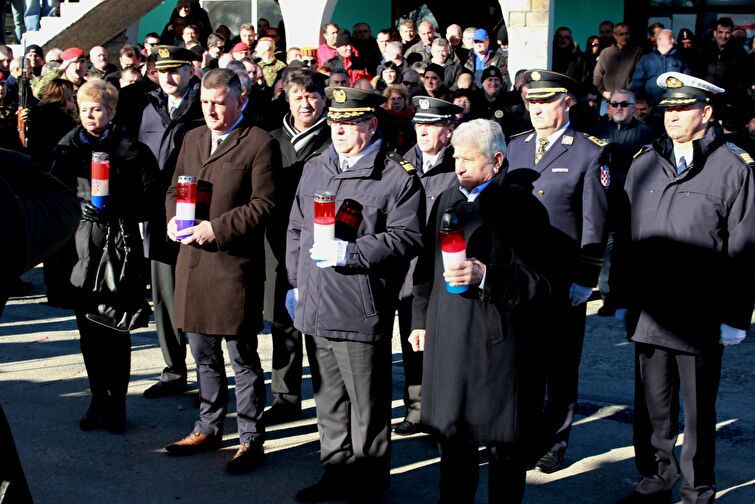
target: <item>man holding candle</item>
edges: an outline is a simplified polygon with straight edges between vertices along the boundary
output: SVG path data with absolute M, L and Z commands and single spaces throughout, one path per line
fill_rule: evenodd
M 385 99 L 380 95 L 352 88 L 332 87 L 325 90 L 331 102 L 328 115 L 333 143 L 331 148 L 306 164 L 291 211 L 287 241 L 286 264 L 292 289 L 288 295 L 288 307 L 296 328 L 305 334 L 313 336 L 316 352 L 310 359 L 321 444 L 321 463 L 326 471 L 319 482 L 298 492 L 295 498 L 300 502 L 320 502 L 343 497 L 358 503 L 378 502 L 389 485 L 391 396 L 391 336 L 397 297 L 407 263 L 419 250 L 424 219 L 424 199 L 414 166 L 397 155 L 386 151 L 379 133 L 376 112 Z M 361 205 L 362 219 L 353 242 L 338 237 L 315 240 L 314 225 L 315 194 L 325 195 L 327 191 L 335 198 L 335 211 L 349 198 Z
M 550 289 L 546 277 L 548 248 L 545 244 L 548 222 L 546 211 L 531 193 L 532 181 L 538 176 L 531 170 L 518 170 L 503 178 L 506 155 L 505 137 L 498 123 L 480 118 L 460 125 L 452 139 L 458 183 L 442 192 L 432 209 L 415 273 L 410 342 L 415 352 L 424 351 L 421 423 L 440 443 L 440 504 L 473 504 L 479 476 L 479 444 L 486 444 L 489 466 L 488 503 L 521 503 L 524 491 L 527 462 L 540 455 L 533 441 L 542 409 L 543 388 L 536 351 L 543 342 L 542 304 Z M 454 247 L 448 247 L 447 237 L 456 233 Z
M 186 332 L 198 372 L 200 387 L 199 418 L 191 434 L 165 448 L 171 455 L 186 455 L 219 448 L 222 441 L 223 423 L 227 411 L 228 388 L 221 342 L 225 339 L 235 376 L 240 447 L 226 466 L 229 473 L 241 473 L 252 469 L 262 460 L 265 431 L 260 421 L 265 402 L 264 376 L 257 350 L 257 334 L 262 328 L 262 311 L 264 276 L 264 232 L 274 205 L 275 190 L 273 172 L 280 165 L 280 152 L 276 141 L 261 129 L 244 125 L 241 111 L 244 102 L 238 75 L 229 69 L 215 69 L 203 76 L 200 99 L 207 126 L 189 131 L 179 154 L 172 185 L 168 190 L 166 201 L 168 238 L 181 243 L 176 270 L 174 313 L 176 326 Z M 198 220 L 195 225 L 178 231 L 176 221 L 177 184 L 180 176 L 190 176 L 211 183 L 213 187 L 208 220 Z

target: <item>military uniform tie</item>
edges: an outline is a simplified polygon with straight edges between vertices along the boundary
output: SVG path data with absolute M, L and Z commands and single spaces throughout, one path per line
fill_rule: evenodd
M 424 164 L 424 173 L 427 173 L 432 169 L 433 165 L 431 160 L 426 160 Z
M 539 145 L 534 157 L 534 164 L 538 164 L 539 162 L 545 154 L 547 146 L 548 146 L 549 142 L 547 138 L 543 137 L 538 140 Z
M 349 165 L 348 160 L 344 158 L 341 162 L 341 172 L 345 172 L 349 169 Z

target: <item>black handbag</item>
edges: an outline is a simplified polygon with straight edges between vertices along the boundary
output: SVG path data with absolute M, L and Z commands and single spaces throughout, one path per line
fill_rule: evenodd
M 103 325 L 115 330 L 125 332 L 148 325 L 151 309 L 145 298 L 145 290 L 146 284 L 141 265 L 143 257 L 140 237 L 135 237 L 129 232 L 120 218 L 107 224 L 104 247 L 95 274 L 92 288 L 93 298 L 97 307 L 97 313 L 87 313 L 86 318 L 95 323 Z

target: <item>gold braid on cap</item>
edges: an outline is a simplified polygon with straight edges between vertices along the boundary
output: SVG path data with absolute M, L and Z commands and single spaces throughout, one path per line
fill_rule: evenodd
M 372 107 L 359 107 L 361 108 L 338 109 L 330 108 L 328 112 L 328 117 L 333 120 L 348 119 L 361 116 L 367 113 L 375 112 L 375 109 Z

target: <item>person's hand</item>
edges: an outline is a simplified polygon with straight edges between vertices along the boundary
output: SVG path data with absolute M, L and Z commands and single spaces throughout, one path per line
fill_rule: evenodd
M 98 208 L 89 202 L 87 202 L 82 208 L 82 219 L 91 222 L 103 225 L 107 223 L 107 216 L 105 211 Z
M 410 334 L 408 338 L 411 347 L 414 352 L 419 352 L 424 351 L 425 346 L 426 330 L 420 329 L 414 329 Z
M 20 119 L 24 121 L 28 120 L 29 110 L 28 108 L 19 108 L 16 112 Z
M 285 307 L 288 314 L 292 321 L 294 320 L 295 310 L 299 297 L 298 292 L 298 288 L 294 288 L 287 291 L 285 301 Z
M 742 342 L 746 337 L 746 330 L 735 328 L 730 326 L 726 324 L 721 324 L 720 333 L 720 343 L 725 346 L 729 346 L 738 344 Z
M 484 276 L 486 268 L 485 264 L 474 258 L 469 258 L 468 260 L 451 266 L 443 274 L 445 280 L 450 286 L 471 285 L 476 285 L 480 283 Z
M 577 306 L 584 303 L 588 300 L 592 293 L 592 288 L 583 286 L 575 283 L 571 284 L 569 295 L 572 306 Z
M 199 222 L 193 226 L 183 229 L 178 235 L 179 241 L 183 244 L 195 246 L 202 246 L 207 244 L 211 244 L 215 242 L 215 236 L 210 221 L 205 220 Z
M 620 322 L 625 322 L 628 310 L 625 308 L 616 308 L 614 315 L 614 319 Z
M 344 266 L 346 263 L 346 253 L 348 242 L 338 239 L 331 240 L 323 240 L 315 242 L 309 252 L 311 258 L 319 268 L 324 268 L 336 266 Z
M 169 239 L 176 242 L 181 242 L 177 235 L 177 231 L 176 218 L 172 217 L 167 224 L 166 233 Z

